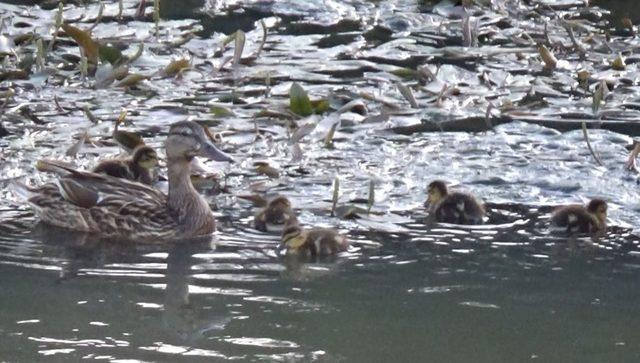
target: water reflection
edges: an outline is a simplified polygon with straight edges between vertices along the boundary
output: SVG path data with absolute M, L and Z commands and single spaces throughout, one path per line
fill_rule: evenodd
M 238 227 L 244 243 L 238 243 L 238 233 L 228 234 L 229 225 L 223 220 L 222 231 L 214 241 L 193 244 L 151 245 L 101 242 L 39 226 L 31 236 L 9 235 L 0 238 L 0 270 L 11 293 L 0 321 L 2 339 L 23 350 L 7 350 L 7 356 L 38 358 L 53 355 L 75 358 L 106 355 L 120 359 L 169 359 L 173 356 L 266 359 L 349 359 L 375 357 L 415 360 L 428 353 L 443 359 L 452 355 L 440 345 L 458 343 L 460 360 L 477 359 L 475 348 L 499 341 L 484 350 L 481 359 L 503 354 L 516 359 L 528 359 L 528 354 L 543 356 L 559 330 L 572 337 L 585 334 L 577 350 L 583 353 L 588 345 L 599 341 L 589 352 L 626 356 L 633 351 L 627 347 L 639 337 L 627 322 L 638 314 L 637 258 L 632 253 L 639 242 L 625 230 L 612 229 L 603 239 L 569 238 L 534 232 L 540 222 L 538 208 L 506 205 L 493 207 L 500 224 L 462 230 L 451 226 L 436 226 L 430 230 L 418 219 L 410 217 L 403 233 L 350 233 L 355 243 L 372 239 L 383 243 L 376 248 L 362 248 L 355 253 L 313 263 L 279 258 L 273 254 L 278 238 Z M 606 320 L 588 319 L 586 325 L 584 316 L 607 316 Z M 512 330 L 527 325 L 527 333 Z M 573 328 L 562 325 L 571 320 Z M 526 352 L 516 348 L 524 343 Z M 371 324 L 386 328 L 370 329 Z

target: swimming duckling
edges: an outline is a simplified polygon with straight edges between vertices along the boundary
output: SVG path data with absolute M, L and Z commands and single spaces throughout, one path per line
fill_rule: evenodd
M 267 202 L 266 206 L 257 213 L 254 218 L 254 225 L 256 229 L 266 232 L 269 231 L 282 231 L 287 221 L 292 218 L 295 218 L 290 202 L 285 196 L 278 196 Z
M 346 251 L 348 247 L 349 242 L 346 236 L 339 234 L 336 230 L 327 228 L 321 228 L 303 229 L 298 223 L 296 217 L 292 215 L 290 219 L 288 219 L 282 234 L 281 244 L 280 248 L 286 249 L 287 254 L 307 257 L 326 256 L 335 255 L 336 253 Z
M 430 214 L 429 218 L 439 222 L 455 224 L 482 224 L 485 213 L 484 208 L 473 195 L 464 193 L 457 192 L 449 193 L 445 182 L 437 180 L 430 183 L 428 187 L 428 198 L 425 204 Z
M 115 177 L 136 181 L 150 185 L 155 182 L 155 175 L 154 170 L 158 163 L 158 157 L 156 152 L 150 147 L 143 144 L 134 149 L 132 157 L 125 159 L 116 159 L 101 161 L 91 172 L 109 175 Z
M 558 208 L 554 212 L 551 218 L 551 222 L 555 227 L 566 228 L 566 232 L 573 233 L 592 233 L 606 229 L 606 225 L 607 211 L 608 207 L 606 201 L 599 199 L 592 199 L 586 206 L 578 205 L 570 205 Z

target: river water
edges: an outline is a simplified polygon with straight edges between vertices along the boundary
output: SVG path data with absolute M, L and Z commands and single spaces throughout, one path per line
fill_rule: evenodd
M 145 18 L 133 19 L 137 2 L 125 2 L 123 20 L 117 21 L 118 3 L 105 2 L 104 16 L 93 30 L 93 36 L 132 55 L 143 40 L 145 50 L 128 71 L 150 76 L 135 87 L 95 86 L 95 76 L 82 77 L 77 66 L 78 46 L 63 38 L 45 60 L 46 72 L 31 69 L 26 80 L 3 80 L 0 90 L 13 92 L 3 111 L 2 126 L 9 134 L 0 138 L 0 289 L 0 361 L 72 361 L 84 359 L 111 361 L 241 361 L 400 362 L 637 361 L 640 357 L 640 237 L 634 227 L 640 223 L 637 176 L 623 168 L 638 112 L 638 71 L 633 55 L 637 39 L 614 27 L 604 51 L 605 10 L 570 1 L 499 2 L 474 8 L 480 31 L 479 47 L 461 48 L 459 8 L 450 3 L 399 1 L 198 1 L 161 3 L 160 35 L 155 37 L 151 4 Z M 206 193 L 220 224 L 211 241 L 148 244 L 107 241 L 42 225 L 5 187 L 14 178 L 37 184 L 52 178 L 35 172 L 33 162 L 41 157 L 60 158 L 87 169 L 98 159 L 121 153 L 110 137 L 113 123 L 123 109 L 128 111 L 126 128 L 141 133 L 149 144 L 161 148 L 169 123 L 191 117 L 222 133 L 222 147 L 240 162 L 234 165 L 207 163 L 227 192 Z M 349 236 L 353 247 L 341 256 L 317 261 L 301 261 L 276 255 L 279 236 L 252 229 L 254 207 L 239 195 L 277 193 L 290 197 L 303 225 L 337 227 Z M 432 179 L 445 179 L 489 203 L 489 224 L 480 227 L 425 226 L 425 187 Z M 562 236 L 549 231 L 548 215 L 556 204 L 581 203 L 597 195 L 610 201 L 609 228 L 604 236 Z M 56 8 L 1 4 L 7 40 L 32 31 L 49 41 Z M 289 136 L 288 91 L 295 80 L 315 99 L 329 99 L 333 111 L 292 121 L 318 125 L 296 145 Z M 263 36 L 261 18 L 269 31 L 261 55 L 234 68 L 223 59 L 233 56 L 233 43 L 220 51 L 224 37 L 239 28 L 246 32 L 245 56 L 256 50 Z M 366 208 L 371 181 L 376 189 L 372 213 L 353 220 L 330 217 L 334 178 L 340 179 L 339 205 Z M 550 39 L 562 64 L 550 73 L 542 69 L 537 51 L 518 30 L 543 40 L 546 21 Z M 91 2 L 84 6 L 67 5 L 63 18 L 86 29 L 94 23 L 100 4 Z M 557 17 L 580 20 L 579 38 L 590 51 L 587 61 L 575 55 Z M 461 119 L 484 125 L 489 102 L 496 127 L 485 131 L 447 132 L 448 121 Z M 191 68 L 173 78 L 154 73 L 182 56 L 190 56 Z M 566 119 L 588 121 L 590 142 L 603 165 L 598 165 L 587 148 L 582 130 L 562 124 Z M 600 109 L 592 109 L 592 93 L 604 78 L 612 91 Z M 434 79 L 401 78 L 398 71 L 426 66 L 436 75 Z M 436 120 L 445 132 L 408 133 L 404 128 Z M 414 109 L 398 90 L 398 81 L 411 87 L 419 105 Z M 581 68 L 591 71 L 588 92 L 580 89 L 574 73 Z M 260 174 L 253 165 L 264 160 L 280 172 L 277 178 Z M 614 72 L 607 61 L 624 51 L 627 68 Z M 337 107 L 353 99 L 364 105 L 355 112 L 336 113 Z M 73 156 L 65 155 L 85 130 L 91 137 Z M 8 47 L 20 57 L 36 49 L 35 43 Z M 326 134 L 335 120 L 340 120 L 331 148 L 325 147 Z M 610 130 L 615 122 L 624 122 L 628 135 Z M 96 125 L 88 120 L 84 108 L 101 120 Z M 221 108 L 233 112 L 224 118 L 214 113 Z M 4 70 L 14 67 L 10 54 Z M 508 116 L 512 122 L 503 123 L 497 115 Z

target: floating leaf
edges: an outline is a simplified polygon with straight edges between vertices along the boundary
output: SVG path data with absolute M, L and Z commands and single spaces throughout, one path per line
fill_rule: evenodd
M 301 116 L 310 116 L 313 112 L 313 107 L 308 96 L 306 92 L 298 83 L 294 82 L 291 87 L 289 92 L 290 100 L 290 107 L 291 111 Z
M 220 106 L 211 106 L 210 109 L 210 113 L 215 117 L 220 118 L 236 116 L 234 112 L 224 107 Z
M 327 149 L 333 148 L 333 138 L 335 134 L 335 132 L 339 124 L 339 122 L 334 122 L 336 123 L 333 123 L 327 134 L 325 138 L 324 143 L 325 148 L 329 148 Z
M 367 206 L 367 214 L 369 214 L 371 209 L 373 206 L 375 202 L 375 183 L 373 179 L 371 179 L 369 183 L 369 192 Z
M 144 141 L 140 135 L 134 132 L 119 130 L 115 130 L 112 135 L 113 139 L 122 147 L 129 152 L 130 152 L 138 146 L 140 145 L 144 145 Z
M 332 201 L 332 205 L 331 216 L 335 216 L 335 213 L 339 197 L 339 184 L 340 186 L 339 178 L 337 175 L 334 180 L 333 191 Z
M 317 124 L 313 122 L 309 123 L 307 123 L 297 128 L 293 133 L 290 138 L 291 143 L 296 143 L 298 142 L 303 138 L 308 135 L 316 128 Z
M 118 66 L 113 70 L 114 76 L 116 80 L 121 80 L 126 77 L 129 73 L 128 72 L 129 70 L 127 65 L 125 64 Z
M 0 82 L 8 80 L 24 80 L 29 79 L 29 76 L 27 72 L 21 69 L 6 69 L 1 71 L 0 72 Z
M 238 198 L 250 201 L 254 206 L 261 207 L 266 207 L 268 203 L 268 200 L 263 197 L 259 195 L 253 194 L 249 195 L 237 195 Z
M 350 220 L 362 218 L 363 215 L 368 214 L 368 211 L 360 207 L 353 205 L 343 205 L 336 207 L 335 216 L 341 219 L 345 219 Z
M 589 78 L 591 75 L 589 71 L 585 70 L 581 70 L 577 72 L 578 80 L 582 83 L 587 82 Z
M 70 157 L 75 157 L 77 154 L 81 149 L 85 143 L 88 138 L 88 134 L 85 130 L 80 136 L 78 141 L 67 150 L 65 154 Z
M 402 83 L 398 82 L 396 86 L 405 99 L 408 101 L 412 108 L 417 108 L 419 107 L 417 102 L 410 88 Z
M 104 45 L 100 45 L 98 49 L 99 49 L 99 56 L 102 61 L 106 61 L 115 66 L 120 63 L 124 60 L 122 52 L 118 48 Z
M 12 54 L 14 51 L 14 41 L 6 35 L 0 35 L 0 55 L 5 55 Z
M 85 114 L 90 121 L 95 124 L 97 124 L 101 121 L 92 113 L 87 105 L 86 104 L 83 108 L 83 110 Z
M 318 99 L 320 100 L 315 100 L 311 101 L 314 113 L 319 114 L 326 112 L 330 110 L 330 104 L 328 100 L 324 99 Z
M 234 69 L 240 62 L 242 54 L 244 49 L 246 37 L 244 31 L 240 30 L 237 30 L 235 34 L 235 44 L 233 60 L 233 65 Z
M 297 162 L 301 161 L 304 155 L 299 143 L 294 143 L 291 147 L 291 161 L 293 162 Z
M 266 162 L 262 161 L 258 161 L 253 163 L 256 171 L 260 174 L 262 174 L 267 176 L 271 178 L 277 178 L 280 176 L 280 172 L 275 168 L 271 166 Z
M 144 48 L 144 42 L 140 42 L 138 49 L 135 54 L 130 57 L 129 56 L 128 63 L 132 63 L 136 60 L 143 54 Z
M 267 29 L 263 19 L 261 19 L 260 22 L 262 28 L 263 34 L 262 40 L 254 54 L 253 54 L 251 58 L 256 59 L 257 59 L 262 51 L 267 39 Z
M 139 74 L 129 74 L 124 78 L 117 83 L 116 82 L 116 87 L 132 87 L 136 85 L 140 82 L 149 78 L 148 76 Z
M 601 80 L 596 89 L 593 96 L 592 107 L 593 112 L 595 113 L 599 110 L 602 103 L 606 98 L 609 92 L 608 87 L 605 80 Z
M 263 109 L 255 113 L 253 117 L 256 118 L 274 118 L 279 119 L 290 120 L 294 119 L 293 114 L 286 112 L 282 112 L 274 110 Z
M 68 24 L 62 24 L 61 27 L 65 32 L 67 34 L 75 40 L 82 49 L 85 56 L 87 57 L 88 61 L 94 64 L 97 64 L 99 55 L 98 43 L 92 39 L 89 33 L 85 31 Z
M 357 113 L 361 115 L 365 115 L 367 114 L 367 110 L 366 106 L 361 99 L 357 99 L 349 102 L 340 107 L 336 112 L 338 113 L 351 112 Z
M 399 68 L 392 70 L 390 73 L 399 77 L 407 79 L 414 79 L 418 78 L 418 71 L 408 68 Z
M 541 44 L 539 47 L 539 53 L 544 63 L 544 68 L 549 69 L 554 69 L 556 66 L 558 61 L 557 60 L 553 54 L 546 46 Z
M 626 65 L 625 60 L 621 54 L 619 52 L 618 55 L 613 61 L 611 65 L 612 69 L 621 71 L 626 69 Z
M 167 77 L 173 77 L 185 69 L 190 68 L 190 63 L 189 59 L 185 58 L 174 60 L 167 65 L 161 72 L 162 76 Z

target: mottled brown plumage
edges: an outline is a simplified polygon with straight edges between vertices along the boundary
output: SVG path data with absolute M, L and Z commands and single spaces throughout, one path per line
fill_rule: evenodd
M 133 154 L 130 158 L 106 160 L 100 162 L 92 171 L 96 173 L 104 174 L 119 178 L 122 178 L 150 185 L 154 184 L 156 180 L 156 176 L 155 169 L 158 164 L 158 158 L 156 153 L 151 147 L 144 145 L 140 145 L 133 150 Z
M 606 201 L 599 199 L 592 199 L 586 206 L 578 205 L 570 205 L 557 208 L 552 215 L 551 222 L 554 227 L 561 228 L 570 233 L 593 233 L 606 229 L 607 207 Z
M 349 243 L 347 237 L 338 233 L 336 230 L 327 228 L 317 228 L 305 229 L 300 226 L 296 218 L 294 217 L 287 221 L 282 233 L 281 247 L 285 249 L 287 254 L 296 255 L 305 257 L 328 256 L 347 250 Z
M 209 234 L 215 231 L 215 220 L 207 203 L 195 190 L 190 181 L 190 161 L 197 155 L 221 161 L 233 161 L 230 157 L 220 151 L 209 142 L 201 126 L 196 123 L 184 121 L 172 124 L 165 145 L 167 153 L 169 191 L 168 196 L 147 185 L 98 173 L 79 171 L 54 162 L 42 162 L 38 169 L 57 172 L 62 177 L 56 182 L 48 183 L 35 188 L 25 187 L 17 192 L 22 195 L 28 195 L 27 201 L 41 220 L 49 224 L 78 231 L 92 233 L 102 237 L 112 237 L 139 240 L 151 240 L 195 237 Z
M 472 225 L 483 224 L 483 219 L 485 215 L 484 207 L 480 203 L 473 195 L 464 193 L 456 192 L 450 193 L 444 181 L 432 181 L 428 187 L 428 198 L 425 204 L 429 212 L 429 218 L 438 222 L 456 224 Z
M 268 201 L 267 205 L 265 207 L 258 211 L 254 218 L 254 224 L 255 228 L 261 231 L 281 231 L 286 223 L 291 218 L 295 218 L 293 210 L 292 210 L 290 201 L 285 196 L 278 196 Z

